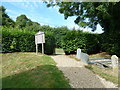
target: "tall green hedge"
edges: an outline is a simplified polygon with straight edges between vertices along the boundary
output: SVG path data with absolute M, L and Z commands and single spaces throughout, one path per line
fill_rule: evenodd
M 83 52 L 90 54 L 99 52 L 100 50 L 100 48 L 98 40 L 99 35 L 97 34 L 93 34 L 86 32 L 78 31 L 72 30 L 74 31 L 70 31 L 66 34 L 67 35 L 63 37 L 62 40 L 62 44 L 63 50 L 64 50 L 66 54 L 75 54 L 78 48 L 80 48 L 82 51 Z
M 45 53 L 47 54 L 51 54 L 55 53 L 55 39 L 54 34 L 48 31 L 46 31 L 45 34 L 45 41 L 46 39 L 45 46 Z M 40 48 L 40 50 L 41 50 L 41 49 Z
M 100 42 L 101 44 L 101 50 L 107 52 L 112 55 L 114 54 L 120 57 L 120 32 L 112 31 L 110 32 L 101 34 L 100 36 L 101 36 Z
M 26 30 L 24 28 L 24 30 L 16 28 L 8 27 L 10 28 L 6 27 L 2 27 L 2 52 L 35 52 L 35 33 L 37 32 Z M 46 40 L 45 47 L 45 54 L 53 54 L 55 50 L 55 40 L 53 35 L 51 35 L 53 34 L 49 32 L 45 32 L 45 42 Z M 41 51 L 41 45 L 39 45 L 40 49 L 39 47 L 39 51 Z

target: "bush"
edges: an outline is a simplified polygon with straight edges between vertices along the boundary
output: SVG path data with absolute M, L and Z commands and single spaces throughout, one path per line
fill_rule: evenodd
M 29 31 L 24 29 L 25 30 L 14 28 L 10 27 L 12 28 L 2 27 L 2 52 L 35 52 L 35 33 L 37 33 L 33 31 Z M 53 37 L 52 33 L 47 32 L 46 34 L 45 32 L 45 41 L 46 39 L 45 48 L 45 54 L 53 54 L 55 50 L 55 44 L 54 35 Z M 41 49 L 41 45 L 39 45 L 40 47 Z M 42 49 L 38 50 L 41 51 L 41 50 Z
M 99 48 L 98 35 L 97 34 L 93 34 L 86 32 L 85 33 L 81 31 L 77 31 L 73 30 L 74 31 L 70 31 L 66 34 L 67 35 L 63 37 L 62 40 L 62 45 L 63 49 L 66 54 L 75 54 L 78 48 L 80 48 L 82 51 L 83 52 L 90 54 L 99 52 L 100 49 Z
M 114 54 L 120 57 L 120 46 L 119 48 L 120 44 L 120 42 L 119 35 L 120 37 L 120 32 L 112 31 L 113 32 L 105 33 L 104 33 L 100 35 L 101 37 L 101 50 L 104 51 L 105 51 L 112 55 L 113 54 Z
M 100 39 L 99 34 L 95 34 L 87 33 L 85 34 L 85 38 L 88 40 L 85 42 L 86 46 L 86 51 L 88 54 L 92 54 L 100 52 L 101 46 L 99 42 L 99 37 Z
M 41 26 L 40 29 L 40 30 L 44 32 L 49 31 L 53 33 L 55 38 L 56 44 L 56 48 L 61 48 L 62 47 L 61 44 L 61 39 L 65 34 L 66 36 L 66 34 L 69 29 L 66 27 L 59 27 L 53 28 L 49 26 L 43 25 L 45 26 Z
M 65 36 L 67 32 L 69 29 L 66 27 L 58 27 L 53 29 L 55 30 L 53 32 L 55 36 L 56 44 L 56 48 L 62 48 L 61 40 L 63 36 Z
M 55 39 L 53 35 L 53 33 L 47 31 L 46 33 L 45 31 L 45 36 L 46 34 L 45 39 L 46 40 L 45 47 L 45 53 L 48 54 L 53 54 L 55 51 Z

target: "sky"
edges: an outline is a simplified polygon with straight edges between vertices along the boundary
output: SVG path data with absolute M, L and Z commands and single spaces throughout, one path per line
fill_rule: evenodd
M 59 7 L 56 6 L 54 7 L 47 8 L 45 3 L 41 2 L 2 2 L 0 5 L 2 4 L 6 9 L 6 13 L 10 16 L 9 17 L 15 21 L 17 19 L 15 18 L 21 15 L 21 14 L 25 14 L 29 19 L 35 22 L 37 22 L 41 24 L 42 25 L 48 25 L 52 27 L 57 27 L 66 26 L 70 29 L 74 29 L 72 28 L 79 29 L 84 29 L 78 26 L 78 25 L 74 23 L 75 18 L 77 17 L 74 16 L 70 17 L 69 16 L 67 20 L 64 19 L 64 15 L 59 13 Z M 97 30 L 93 33 L 101 33 L 103 32 L 99 24 L 97 27 Z M 89 28 L 85 28 L 84 31 L 92 32 L 91 31 L 91 29 Z

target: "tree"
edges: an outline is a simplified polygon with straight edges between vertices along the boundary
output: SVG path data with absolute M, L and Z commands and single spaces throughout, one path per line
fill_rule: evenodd
M 77 16 L 76 20 L 74 20 L 75 23 L 83 27 L 87 27 L 87 26 L 92 28 L 94 30 L 92 31 L 96 30 L 97 23 L 98 24 L 100 24 L 105 32 L 108 32 L 112 30 L 118 30 L 120 29 L 119 25 L 120 17 L 119 18 L 120 14 L 120 7 L 119 9 L 120 5 L 120 2 L 60 2 L 52 3 L 54 2 L 49 2 L 47 5 L 47 7 L 54 6 L 56 5 L 59 6 L 59 11 L 62 15 L 63 13 L 66 20 L 69 16 Z
M 68 28 L 63 26 L 64 27 L 57 27 L 53 29 L 53 31 L 55 38 L 56 42 L 56 46 L 57 48 L 61 48 L 62 47 L 62 43 L 61 43 L 63 36 L 65 36 L 69 30 Z
M 52 32 L 55 38 L 56 43 L 56 47 L 59 48 L 61 48 L 62 47 L 61 42 L 62 37 L 66 35 L 66 33 L 70 30 L 66 27 L 58 27 L 54 28 L 47 25 L 44 25 L 40 27 L 40 31 L 47 32 Z
M 16 26 L 20 28 L 24 28 L 24 27 L 32 25 L 32 21 L 25 16 L 27 15 L 21 15 L 17 17 L 16 20 Z
M 32 31 L 30 30 L 36 31 L 36 32 L 40 30 L 40 24 L 38 22 L 34 22 L 29 19 L 28 19 L 26 15 L 21 15 L 17 17 L 16 20 L 16 27 L 21 28 L 27 28 L 25 29 Z
M 40 24 L 37 22 L 31 22 L 31 25 L 27 24 L 25 28 L 28 30 L 37 32 L 40 31 Z
M 119 30 L 120 30 L 119 22 L 120 20 L 120 2 L 54 2 L 48 2 L 47 5 L 47 7 L 55 6 L 55 5 L 59 6 L 59 11 L 62 15 L 63 13 L 65 18 L 66 19 L 71 16 L 76 16 L 76 20 L 75 18 L 74 22 L 82 27 L 88 27 L 92 28 L 93 31 L 97 30 L 96 29 L 97 24 L 100 24 L 103 29 L 104 33 L 100 35 L 101 39 L 101 46 L 102 50 L 103 50 L 110 53 L 111 54 L 115 54 L 119 56 L 120 56 L 119 53 L 120 49 L 119 47 L 120 43 L 120 39 L 117 38 L 120 36 Z
M 4 6 L 0 6 L 0 15 L 1 13 L 2 17 L 0 17 L 0 22 L 3 22 L 1 23 L 0 24 L 0 25 L 7 26 L 12 26 L 13 27 L 15 22 L 7 15 L 5 11 L 6 11 L 6 10 Z

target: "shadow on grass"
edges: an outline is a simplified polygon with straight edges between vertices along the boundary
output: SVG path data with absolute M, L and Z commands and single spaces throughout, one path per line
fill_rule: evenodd
M 2 79 L 2 87 L 3 89 L 8 88 L 71 88 L 68 81 L 65 77 L 70 77 L 68 78 L 72 81 L 72 85 L 76 87 L 73 88 L 105 88 L 105 87 L 98 77 L 89 70 L 85 68 L 81 67 L 82 68 L 78 67 L 59 67 L 60 71 L 56 66 L 50 65 L 41 65 L 43 66 L 39 66 L 33 69 L 23 72 L 19 73 L 3 78 Z M 63 72 L 67 72 L 63 74 L 60 70 L 62 70 Z M 65 74 L 65 76 L 63 75 Z
M 59 70 L 58 69 L 56 66 L 48 65 L 41 65 L 43 66 L 39 66 L 33 69 L 23 72 L 19 73 L 3 78 L 2 79 L 2 88 L 70 88 L 70 86 L 68 82 L 68 80 L 66 80 L 62 72 Z

